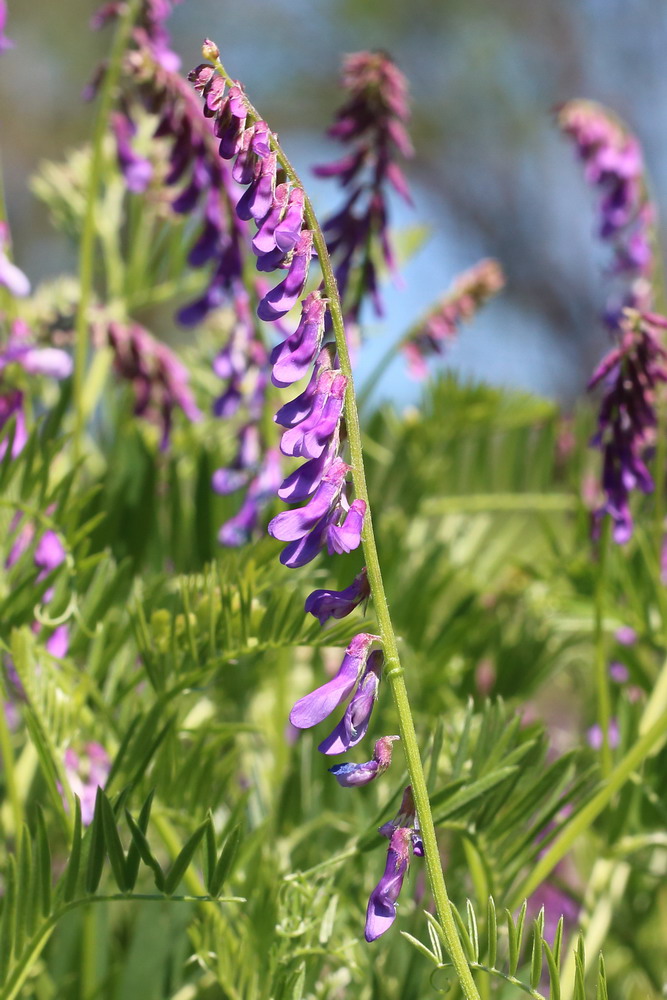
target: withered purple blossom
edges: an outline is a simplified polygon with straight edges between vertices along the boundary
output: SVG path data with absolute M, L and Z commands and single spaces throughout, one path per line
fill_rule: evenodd
M 646 450 L 652 445 L 656 426 L 655 393 L 658 384 L 667 381 L 667 353 L 662 345 L 667 327 L 667 319 L 655 314 L 626 310 L 620 326 L 620 343 L 604 358 L 589 382 L 589 388 L 601 384 L 603 392 L 598 421 L 598 430 L 591 443 L 602 451 L 603 459 L 602 486 L 605 496 L 604 504 L 594 513 L 594 524 L 598 524 L 606 513 L 612 518 L 614 540 L 621 545 L 630 539 L 633 529 L 633 520 L 629 502 L 631 491 L 638 489 L 646 494 L 653 491 L 654 483 L 645 461 Z
M 343 763 L 332 766 L 329 770 L 334 776 L 341 787 L 357 787 L 368 784 L 373 781 L 387 770 L 391 763 L 392 757 L 392 743 L 400 738 L 396 736 L 386 736 L 379 739 L 376 743 L 372 760 L 367 762 L 358 764 L 352 763 Z
M 406 79 L 386 53 L 363 51 L 345 56 L 341 82 L 349 97 L 336 113 L 336 122 L 327 130 L 330 136 L 350 146 L 350 151 L 339 161 L 314 168 L 319 177 L 337 177 L 346 194 L 345 204 L 324 225 L 328 249 L 334 262 L 336 278 L 348 323 L 357 322 L 364 298 L 370 294 L 378 314 L 382 313 L 375 259 L 376 244 L 389 270 L 395 271 L 395 261 L 389 238 L 387 189 L 389 185 L 407 202 L 411 203 L 407 182 L 397 161 L 397 154 L 407 158 L 413 155 L 413 149 L 406 127 L 409 117 Z
M 583 163 L 586 181 L 600 192 L 599 213 L 599 235 L 612 248 L 612 259 L 609 272 L 617 287 L 612 291 L 605 313 L 605 320 L 611 331 L 616 332 L 621 324 L 623 309 L 627 307 L 642 310 L 651 310 L 653 298 L 651 280 L 654 261 L 653 244 L 654 240 L 655 210 L 648 197 L 642 150 L 638 141 L 607 108 L 595 102 L 577 99 L 564 104 L 557 110 L 557 124 L 573 140 Z

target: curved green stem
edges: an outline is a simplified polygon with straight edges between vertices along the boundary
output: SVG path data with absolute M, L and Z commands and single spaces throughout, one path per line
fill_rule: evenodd
M 360 426 L 351 363 L 347 343 L 339 294 L 325 239 L 310 201 L 298 176 L 275 137 L 271 143 L 280 163 L 290 181 L 304 190 L 304 212 L 306 224 L 313 233 L 313 241 L 318 256 L 331 317 L 340 367 L 347 380 L 344 412 L 351 459 L 352 475 L 356 497 L 366 503 L 362 542 L 368 577 L 385 658 L 385 676 L 390 684 L 399 719 L 399 727 L 423 841 L 426 865 L 431 889 L 447 946 L 466 1000 L 481 1000 L 462 946 L 451 909 L 443 872 L 422 762 L 395 634 L 389 611 L 374 533 L 363 458 Z M 233 82 L 220 62 L 216 60 L 216 67 L 230 86 Z M 260 120 L 260 116 L 248 101 L 248 117 L 254 121 Z
M 91 154 L 79 258 L 79 300 L 76 314 L 73 389 L 75 416 L 73 443 L 75 463 L 80 459 L 85 422 L 84 387 L 88 349 L 89 313 L 93 288 L 96 227 L 96 202 L 104 165 L 104 140 L 115 91 L 120 72 L 122 57 L 131 28 L 140 5 L 140 0 L 132 0 L 119 19 L 109 58 L 104 75 L 92 138 Z
M 611 714 L 611 705 L 609 689 L 604 630 L 604 602 L 607 564 L 610 544 L 610 516 L 603 518 L 599 543 L 599 552 L 596 583 L 595 584 L 594 619 L 595 672 L 597 693 L 597 717 L 602 739 L 600 751 L 602 775 L 607 778 L 612 770 L 612 759 L 609 738 L 609 729 Z

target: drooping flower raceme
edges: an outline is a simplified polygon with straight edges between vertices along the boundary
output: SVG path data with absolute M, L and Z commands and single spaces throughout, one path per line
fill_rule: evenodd
M 592 443 L 603 452 L 602 486 L 605 496 L 604 504 L 593 514 L 597 525 L 605 513 L 612 518 L 614 540 L 621 545 L 632 536 L 633 522 L 629 502 L 631 491 L 638 489 L 646 494 L 653 491 L 654 483 L 645 461 L 646 450 L 652 444 L 656 426 L 655 393 L 657 386 L 667 380 L 667 353 L 661 343 L 667 329 L 667 319 L 653 314 L 643 314 L 627 310 L 622 321 L 620 343 L 603 360 L 591 379 L 589 387 L 602 385 L 603 392 L 598 421 L 598 430 Z
M 442 355 L 455 339 L 462 324 L 470 321 L 484 304 L 504 287 L 505 280 L 501 266 L 496 260 L 489 258 L 480 261 L 470 269 L 459 275 L 440 303 L 412 328 L 401 342 L 401 347 L 408 361 L 412 376 L 423 379 L 427 373 L 426 361 L 431 356 Z
M 592 101 L 572 100 L 562 105 L 557 112 L 557 124 L 574 142 L 583 163 L 586 181 L 600 192 L 599 213 L 599 235 L 612 248 L 612 260 L 608 271 L 616 286 L 609 299 L 605 313 L 606 324 L 616 333 L 621 323 L 623 309 L 627 307 L 643 310 L 652 309 L 652 293 L 651 280 L 654 261 L 653 244 L 654 240 L 655 210 L 648 197 L 642 151 L 639 142 L 608 109 Z
M 189 374 L 185 367 L 167 345 L 153 337 L 146 329 L 136 323 L 125 325 L 112 320 L 107 325 L 103 335 L 113 352 L 113 363 L 116 374 L 131 384 L 134 396 L 134 413 L 156 425 L 160 430 L 160 446 L 163 450 L 168 447 L 173 421 L 173 409 L 180 409 L 191 422 L 199 421 L 202 417 L 188 384 Z
M 363 51 L 346 56 L 343 67 L 342 84 L 349 97 L 336 114 L 336 122 L 327 130 L 330 136 L 349 145 L 350 151 L 339 161 L 314 168 L 319 177 L 337 177 L 347 197 L 342 208 L 326 221 L 324 228 L 346 317 L 350 321 L 357 321 L 365 295 L 371 295 L 378 315 L 382 312 L 375 259 L 376 243 L 389 270 L 395 270 L 395 261 L 389 238 L 387 188 L 389 184 L 406 202 L 411 203 L 407 181 L 397 161 L 398 156 L 412 157 L 413 149 L 406 127 L 409 116 L 406 79 L 386 53 Z

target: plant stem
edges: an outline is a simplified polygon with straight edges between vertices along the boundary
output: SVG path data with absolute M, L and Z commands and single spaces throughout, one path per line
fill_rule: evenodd
M 594 619 L 595 670 L 597 694 L 597 717 L 602 739 L 600 753 L 602 776 L 607 779 L 612 769 L 612 759 L 609 741 L 609 731 L 611 712 L 604 630 L 604 605 L 606 574 L 610 543 L 610 516 L 605 516 L 602 524 L 599 543 L 599 555 L 595 588 Z
M 111 50 L 103 79 L 98 107 L 94 125 L 79 260 L 79 300 L 76 314 L 73 389 L 75 416 L 73 443 L 75 463 L 81 456 L 85 421 L 84 384 L 88 351 L 89 312 L 93 288 L 96 227 L 96 202 L 104 165 L 104 141 L 115 90 L 120 73 L 122 57 L 128 36 L 141 0 L 133 0 L 119 17 Z
M 390 684 L 399 719 L 399 728 L 423 841 L 426 866 L 439 921 L 442 927 L 448 949 L 466 1000 L 481 1000 L 458 934 L 446 887 L 415 728 L 399 655 L 397 641 L 389 611 L 374 533 L 363 459 L 360 425 L 351 366 L 339 293 L 324 236 L 303 185 L 277 140 L 273 138 L 271 143 L 281 165 L 290 181 L 304 190 L 304 214 L 306 223 L 313 233 L 313 241 L 318 256 L 331 317 L 340 367 L 347 380 L 344 414 L 351 459 L 352 475 L 356 498 L 366 502 L 362 541 L 368 577 L 385 658 L 384 675 Z M 216 60 L 216 67 L 230 86 L 233 82 L 220 62 Z M 256 121 L 261 118 L 248 101 L 249 119 Z

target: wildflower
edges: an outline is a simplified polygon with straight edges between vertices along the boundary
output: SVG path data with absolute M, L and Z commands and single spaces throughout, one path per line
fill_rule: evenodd
M 324 625 L 330 618 L 341 619 L 350 614 L 359 604 L 368 599 L 370 590 L 365 567 L 348 587 L 341 591 L 325 590 L 315 590 L 307 598 L 305 604 L 305 611 L 311 614 L 319 620 L 320 625 Z
M 10 244 L 10 234 L 8 224 L 0 220 L 0 286 L 4 287 L 15 297 L 26 297 L 30 292 L 30 282 L 24 273 L 15 265 L 9 259 L 6 252 Z M 0 0 L 0 51 L 2 51 L 3 6 Z
M 619 644 L 623 646 L 631 646 L 635 644 L 637 640 L 637 634 L 635 630 L 629 626 L 621 626 L 616 631 L 614 637 Z
M 404 791 L 399 811 L 394 819 L 383 824 L 378 831 L 381 835 L 390 839 L 397 828 L 406 828 L 411 831 L 412 839 L 412 847 L 414 855 L 420 857 L 424 854 L 418 818 L 416 812 L 412 790 L 412 786 L 408 785 Z
M 363 51 L 346 56 L 341 84 L 350 96 L 336 114 L 336 122 L 327 130 L 330 136 L 352 146 L 351 151 L 337 162 L 314 168 L 319 177 L 336 177 L 346 192 L 346 203 L 324 226 L 328 249 L 334 263 L 336 278 L 348 320 L 357 321 L 364 296 L 372 295 L 378 315 L 383 311 L 377 291 L 377 278 L 373 250 L 377 241 L 389 270 L 396 268 L 388 234 L 388 207 L 386 189 L 389 184 L 407 203 L 411 202 L 408 186 L 397 160 L 397 153 L 408 158 L 414 153 L 406 128 L 409 113 L 406 79 L 386 53 Z M 355 268 L 359 277 L 351 284 L 350 279 Z
M 629 678 L 629 671 L 625 664 L 619 661 L 611 661 L 609 668 L 609 676 L 615 683 L 624 684 Z
M 383 653 L 377 649 L 370 654 L 356 690 L 346 709 L 342 719 L 332 732 L 318 747 L 322 754 L 333 755 L 346 752 L 360 742 L 366 734 L 374 705 L 377 699 L 384 658 Z M 377 763 L 376 772 L 381 763 L 377 758 L 378 747 L 382 750 L 385 745 L 377 744 L 373 763 Z M 370 763 L 366 765 L 353 765 L 357 767 L 370 767 Z M 389 746 L 389 761 L 391 758 L 391 750 Z
M 119 376 L 131 384 L 135 398 L 134 414 L 143 417 L 161 428 L 160 448 L 164 450 L 168 447 L 173 420 L 173 409 L 179 408 L 191 422 L 199 421 L 202 415 L 197 406 L 188 385 L 189 373 L 176 356 L 165 344 L 155 339 L 145 328 L 135 323 L 126 325 L 113 321 L 108 323 L 105 333 L 106 339 L 114 354 L 114 369 Z
M 365 932 L 366 941 L 370 943 L 386 933 L 396 918 L 396 902 L 400 893 L 409 865 L 410 848 L 412 837 L 409 829 L 399 827 L 392 834 L 388 851 L 384 874 L 370 896 L 367 909 Z
M 667 327 L 667 319 L 653 314 L 641 314 L 627 310 L 622 322 L 620 343 L 603 360 L 589 382 L 589 388 L 602 382 L 604 389 L 598 420 L 598 430 L 591 443 L 603 452 L 602 486 L 605 494 L 603 505 L 594 512 L 594 524 L 598 524 L 604 514 L 609 514 L 614 522 L 613 537 L 618 544 L 625 544 L 633 533 L 633 520 L 629 505 L 630 492 L 635 488 L 649 494 L 655 487 L 645 462 L 644 454 L 656 426 L 654 395 L 656 384 L 667 381 L 666 353 L 660 342 L 662 333 Z
M 146 190 L 153 174 L 153 168 L 150 160 L 137 154 L 131 144 L 131 139 L 136 133 L 136 127 L 128 115 L 117 112 L 113 112 L 111 116 L 111 126 L 115 137 L 119 165 L 129 191 L 133 193 L 140 193 Z
M 290 722 L 299 729 L 311 728 L 324 720 L 341 704 L 345 701 L 355 688 L 360 678 L 369 654 L 370 646 L 380 637 L 367 633 L 361 633 L 353 638 L 348 646 L 338 672 L 331 680 L 297 701 L 290 712 Z
M 400 345 L 409 363 L 410 371 L 415 378 L 422 378 L 427 374 L 426 359 L 434 355 L 441 355 L 445 352 L 447 344 L 453 342 L 462 323 L 471 321 L 479 309 L 504 287 L 505 280 L 501 265 L 491 258 L 482 260 L 456 278 L 451 288 L 437 306 L 407 334 Z
M 587 730 L 587 741 L 590 747 L 595 750 L 600 750 L 603 743 L 603 734 L 600 724 L 596 723 Z M 613 749 L 619 747 L 620 737 L 620 733 L 617 719 L 613 718 L 609 722 L 607 733 L 607 739 L 609 747 Z
M 98 787 L 103 787 L 109 776 L 111 764 L 109 757 L 105 749 L 98 742 L 87 742 L 80 752 L 75 751 L 71 746 L 65 751 L 64 760 L 65 773 L 72 793 L 79 797 L 81 804 L 81 815 L 82 823 L 85 827 L 92 822 L 97 791 Z
M 614 291 L 608 303 L 605 318 L 610 329 L 616 332 L 621 324 L 623 309 L 627 307 L 646 310 L 652 307 L 653 231 L 655 212 L 649 200 L 645 179 L 642 151 L 638 141 L 609 110 L 594 102 L 579 99 L 562 104 L 557 113 L 558 126 L 574 141 L 580 158 L 584 164 L 585 178 L 589 184 L 599 190 L 601 197 L 599 205 L 599 235 L 613 248 L 610 275 L 623 287 L 620 292 Z
M 0 54 L 5 51 L 13 48 L 15 43 L 6 36 L 4 32 L 7 16 L 7 6 L 5 0 L 0 0 Z
M 379 739 L 376 743 L 372 760 L 361 764 L 347 763 L 337 764 L 328 769 L 342 787 L 355 787 L 368 784 L 384 772 L 390 766 L 392 757 L 392 742 L 400 738 L 397 736 L 387 736 Z

